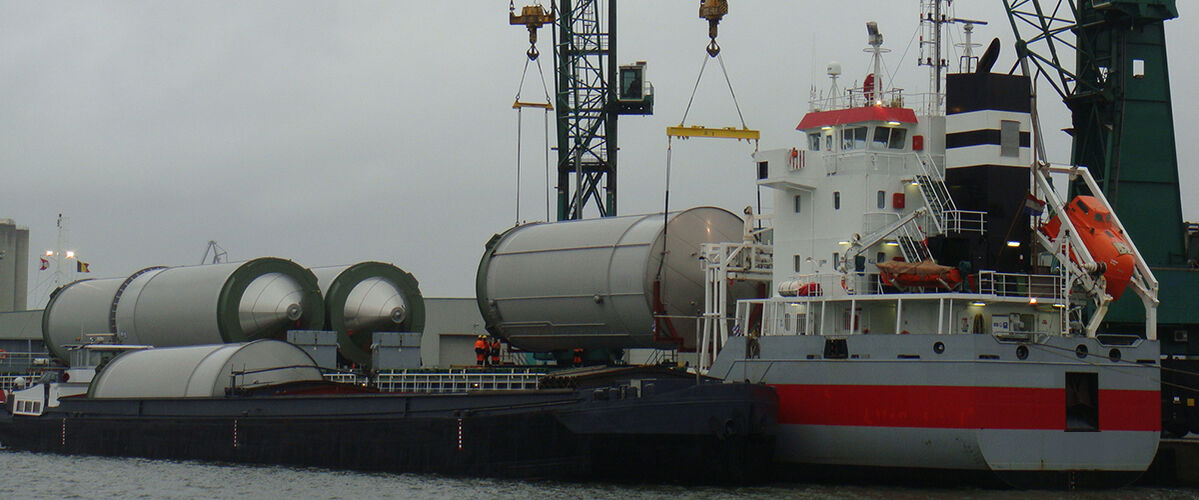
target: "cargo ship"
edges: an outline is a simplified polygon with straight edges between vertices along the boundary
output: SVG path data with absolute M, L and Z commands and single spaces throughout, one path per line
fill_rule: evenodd
M 1159 347 L 1156 338 L 1157 281 L 1086 168 L 1050 165 L 1032 141 L 1040 141 L 1029 78 L 989 72 L 999 49 L 996 42 L 974 71 L 947 75 L 945 95 L 910 96 L 882 86 L 878 71 L 882 37 L 873 22 L 867 28 L 876 71 L 858 88 L 836 89 L 839 66 L 829 65 L 834 90 L 814 101 L 797 126 L 802 141 L 794 147 L 756 153 L 760 185 L 774 192 L 769 245 L 755 241 L 704 247 L 716 280 L 754 268 L 753 261 L 737 257 L 764 248 L 773 256 L 770 295 L 737 302 L 734 326 L 710 322 L 705 339 L 712 376 L 768 383 L 780 392 L 778 460 L 789 470 L 944 476 L 946 471 L 1023 486 L 1112 486 L 1130 483 L 1150 466 L 1161 432 Z M 1136 293 L 1146 311 L 1142 336 L 1106 335 L 1101 324 L 1110 303 L 1125 293 Z M 1072 183 L 1080 194 L 1065 200 L 1053 188 L 1053 176 Z
M 1039 149 L 1030 79 L 1023 76 L 991 73 L 999 43 L 981 57 L 967 57 L 975 68 L 945 77 L 945 92 L 914 95 L 883 87 L 881 31 L 873 21 L 866 28 L 875 71 L 859 85 L 840 87 L 841 65 L 829 64 L 830 91 L 813 96 L 809 112 L 798 121 L 798 145 L 753 154 L 757 184 L 773 192 L 774 214 L 756 214 L 747 206 L 745 220 L 721 209 L 703 208 L 675 213 L 520 226 L 494 238 L 480 266 L 478 298 L 490 331 L 527 350 L 583 349 L 596 352 L 628 345 L 697 351 L 698 369 L 719 379 L 767 383 L 779 393 L 777 464 L 780 477 L 957 481 L 1030 487 L 1109 487 L 1131 483 L 1149 467 L 1157 449 L 1161 427 L 1159 346 L 1156 337 L 1157 281 L 1089 172 L 1083 167 L 1051 165 Z M 1145 311 L 1143 335 L 1112 335 L 1101 328 L 1109 304 L 1124 293 L 1138 295 Z M 1080 195 L 1065 200 L 1052 186 L 1053 176 L 1074 184 Z
M 733 483 L 758 480 L 770 469 L 777 404 L 773 389 L 760 384 L 732 384 L 675 370 L 652 368 L 577 369 L 541 379 L 542 388 L 442 394 L 384 393 L 358 385 L 329 382 L 304 349 L 282 341 L 262 339 L 249 342 L 164 348 L 90 343 L 73 350 L 76 361 L 65 382 L 44 382 L 12 394 L 0 419 L 0 440 L 8 449 L 73 454 L 312 466 L 360 470 L 544 479 Z M 85 365 L 104 363 L 99 373 Z

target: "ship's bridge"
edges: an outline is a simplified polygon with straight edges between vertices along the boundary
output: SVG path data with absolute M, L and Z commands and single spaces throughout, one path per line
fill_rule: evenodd
M 807 151 L 864 151 L 869 150 L 895 152 L 902 151 L 923 150 L 923 136 L 912 134 L 909 142 L 909 132 L 918 122 L 914 111 L 910 109 L 879 106 L 868 106 L 855 108 L 810 112 L 804 117 L 796 128 L 806 135 Z

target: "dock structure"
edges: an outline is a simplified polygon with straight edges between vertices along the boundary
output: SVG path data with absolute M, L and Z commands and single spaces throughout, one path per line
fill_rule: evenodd
M 1153 485 L 1199 487 L 1199 436 L 1192 434 L 1182 438 L 1163 438 L 1160 442 L 1156 456 L 1151 466 L 1139 483 Z

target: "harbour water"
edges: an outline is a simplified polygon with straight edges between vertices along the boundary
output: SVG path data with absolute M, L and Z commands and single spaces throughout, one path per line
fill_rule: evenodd
M 0 499 L 49 498 L 90 498 L 205 499 L 209 498 L 280 499 L 447 498 L 530 499 L 542 498 L 653 499 L 703 498 L 707 499 L 740 498 L 837 499 L 843 498 L 886 499 L 1054 499 L 1058 498 L 1163 500 L 1199 498 L 1199 489 L 1134 487 L 1111 491 L 1086 491 L 1080 492 L 988 490 L 971 488 L 923 489 L 888 486 L 851 486 L 783 483 L 749 487 L 701 487 L 674 485 L 640 485 L 535 481 L 512 481 L 500 479 L 458 478 L 431 475 L 368 473 L 273 466 L 258 466 L 101 457 L 82 457 L 7 451 L 0 453 Z

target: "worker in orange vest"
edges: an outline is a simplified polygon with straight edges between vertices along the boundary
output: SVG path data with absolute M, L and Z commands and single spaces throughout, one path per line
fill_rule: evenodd
M 477 366 L 483 366 L 488 352 L 489 348 L 485 335 L 479 335 L 474 345 L 474 349 L 476 354 L 476 362 Z
M 573 349 L 573 365 L 577 367 L 582 365 L 582 357 L 583 349 L 579 348 Z
M 494 366 L 500 366 L 500 357 L 502 345 L 500 340 L 496 337 L 492 337 L 490 348 L 491 364 Z

